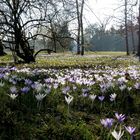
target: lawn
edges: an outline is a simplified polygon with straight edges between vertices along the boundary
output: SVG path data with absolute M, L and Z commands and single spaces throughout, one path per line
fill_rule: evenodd
M 140 118 L 139 120 L 140 113 L 140 68 L 138 60 L 132 56 L 125 56 L 125 54 L 120 52 L 116 53 L 112 52 L 97 52 L 93 53 L 89 53 L 84 56 L 79 56 L 69 53 L 63 53 L 48 55 L 41 54 L 41 55 L 37 57 L 37 63 L 13 65 L 11 62 L 11 57 L 10 55 L 0 58 L 0 62 L 4 65 L 0 69 L 0 126 L 0 139 L 3 140 L 116 140 L 140 140 Z

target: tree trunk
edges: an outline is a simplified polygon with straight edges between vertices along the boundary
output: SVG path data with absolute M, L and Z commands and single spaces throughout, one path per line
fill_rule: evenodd
M 137 55 L 139 58 L 139 62 L 140 60 L 140 3 L 139 6 L 139 11 L 138 22 L 139 26 L 138 37 L 138 42 Z
M 4 52 L 4 48 L 2 43 L 0 39 L 0 56 L 3 56 L 7 54 Z
M 131 28 L 130 26 L 131 30 L 131 34 L 132 42 L 133 52 L 132 52 L 134 55 L 136 50 L 135 49 L 135 42 L 134 35 L 134 31 L 133 26 L 134 28 L 133 21 L 133 9 L 132 7 L 131 20 Z
M 125 40 L 126 50 L 126 54 L 129 55 L 129 51 L 128 38 L 128 33 L 127 20 L 127 0 L 125 0 Z
M 81 10 L 80 18 L 81 28 L 81 55 L 84 55 L 84 37 L 83 24 L 83 12 L 84 4 L 84 0 L 82 0 L 82 4 L 81 7 L 82 5 Z
M 21 49 L 23 50 L 24 56 L 24 60 L 26 63 L 35 62 L 35 58 L 33 57 L 33 53 L 31 49 L 30 50 L 30 46 L 29 46 L 27 41 L 22 39 L 20 43 Z
M 132 42 L 133 50 L 133 54 L 135 54 L 135 44 L 134 35 L 133 28 L 133 24 L 131 20 L 131 30 Z
M 80 54 L 80 37 L 81 23 L 80 18 L 79 5 L 78 0 L 76 0 L 76 5 L 77 15 L 78 25 L 77 38 L 77 54 Z
M 19 32 L 15 34 L 15 43 L 16 41 L 15 49 L 17 56 L 21 58 L 25 63 L 35 62 L 35 59 L 33 55 L 33 51 L 31 50 L 27 40 L 25 38 L 24 34 L 19 31 Z

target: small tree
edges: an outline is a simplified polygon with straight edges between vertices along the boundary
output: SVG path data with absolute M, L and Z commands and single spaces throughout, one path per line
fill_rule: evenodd
M 48 34 L 50 34 L 50 37 L 52 37 L 47 40 L 48 44 L 48 46 L 53 46 L 50 48 L 55 48 L 55 52 L 57 49 L 57 51 L 61 50 L 62 47 L 63 51 L 65 50 L 69 50 L 70 45 L 72 40 L 74 39 L 72 38 L 68 28 L 68 22 L 66 21 L 62 21 L 64 22 L 57 24 L 59 23 L 51 23 L 50 26 L 50 31 L 49 29 Z

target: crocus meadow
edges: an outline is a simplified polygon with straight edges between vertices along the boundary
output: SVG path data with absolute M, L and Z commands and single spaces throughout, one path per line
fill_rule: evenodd
M 124 139 L 128 140 L 133 137 L 139 139 L 140 135 L 139 131 L 140 127 L 140 120 L 137 118 L 140 114 L 140 67 L 136 65 L 125 67 L 119 67 L 103 66 L 98 65 L 91 68 L 65 68 L 61 69 L 51 68 L 33 68 L 24 66 L 23 68 L 13 67 L 0 67 L 0 93 L 1 99 L 0 104 L 1 106 L 0 113 L 5 112 L 1 116 L 1 126 L 0 130 L 2 134 L 0 138 L 5 139 L 13 133 L 12 139 L 21 139 L 25 136 L 25 139 L 62 139 L 91 140 L 97 140 L 95 139 L 105 140 L 114 139 L 119 140 Z M 24 135 L 28 130 L 29 135 L 28 136 Z M 9 127 L 5 128 L 6 123 Z

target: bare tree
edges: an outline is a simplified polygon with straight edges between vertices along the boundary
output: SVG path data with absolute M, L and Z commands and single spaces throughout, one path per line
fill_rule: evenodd
M 127 21 L 128 20 L 127 17 L 128 13 L 127 8 L 127 0 L 125 0 L 125 40 L 126 50 L 126 54 L 129 55 L 129 51 L 128 38 L 128 34 Z
M 80 15 L 79 2 L 80 1 L 76 0 L 76 6 L 77 20 L 78 25 L 77 34 L 77 54 L 80 54 L 80 34 L 81 26 Z
M 140 60 L 140 2 L 139 5 L 139 10 L 138 23 L 139 27 L 138 25 L 138 42 L 137 55 L 139 58 L 139 62 Z
M 76 7 L 77 21 L 78 28 L 77 31 L 77 54 L 80 54 L 81 51 L 81 55 L 84 55 L 84 35 L 83 31 L 84 33 L 83 24 L 83 12 L 85 1 L 86 0 L 82 0 L 80 1 L 76 0 Z
M 32 5 L 35 5 L 33 6 L 35 9 L 40 8 L 35 6 L 37 5 L 36 1 L 26 1 L 14 0 L 8 1 L 10 0 L 1 0 L 0 3 L 0 8 L 1 6 L 0 12 L 0 16 L 2 20 L 1 20 L 0 24 L 1 32 L 3 35 L 3 42 L 13 43 L 16 46 L 13 48 L 11 48 L 11 50 L 16 52 L 17 56 L 18 56 L 26 62 L 28 62 L 35 61 L 33 55 L 32 51 L 31 51 L 27 40 L 26 35 L 25 29 L 32 25 L 30 24 L 35 21 L 39 21 L 41 19 L 33 19 L 31 13 L 30 14 Z M 24 17 L 28 16 L 29 20 L 25 20 L 24 22 L 23 15 L 24 13 Z M 30 19 L 29 17 L 30 15 Z
M 134 34 L 134 30 L 133 17 L 133 10 L 132 8 L 131 19 L 131 26 L 130 27 L 132 40 L 133 52 L 131 53 L 135 54 L 136 49 L 135 48 L 135 41 Z
M 31 47 L 29 43 L 29 41 L 36 38 L 36 37 L 41 35 L 45 37 L 49 37 L 49 36 L 42 34 L 38 34 L 38 32 L 33 32 L 36 30 L 42 26 L 42 27 L 47 26 L 48 20 L 48 15 L 57 12 L 56 9 L 56 1 L 53 2 L 49 0 L 39 0 L 41 1 L 35 0 L 27 0 L 29 1 L 23 0 L 25 1 L 17 0 L 0 0 L 0 32 L 2 35 L 2 42 L 13 44 L 8 48 L 12 51 L 16 53 L 15 54 L 25 62 L 27 63 L 34 62 L 35 60 L 33 49 Z M 28 36 L 29 32 L 33 33 L 30 37 L 29 34 Z
M 85 0 L 82 0 L 81 9 L 80 19 L 81 21 L 81 55 L 84 55 L 84 44 L 85 46 L 84 41 L 84 35 L 83 22 L 83 12 Z

